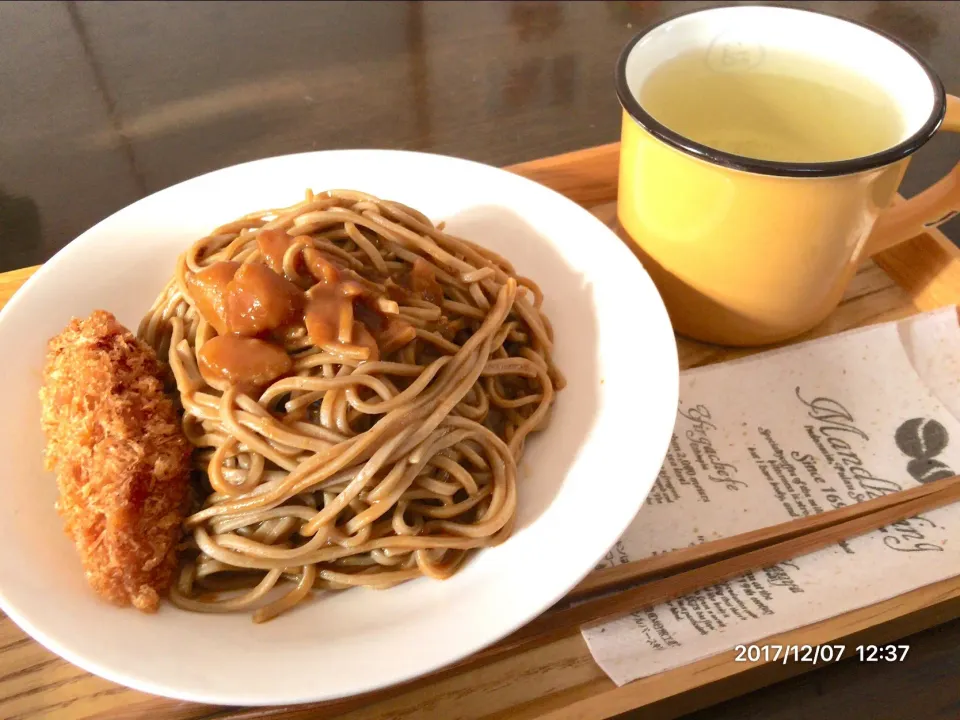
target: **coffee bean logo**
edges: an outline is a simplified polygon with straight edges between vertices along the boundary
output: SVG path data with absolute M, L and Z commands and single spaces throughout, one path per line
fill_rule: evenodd
M 903 423 L 896 432 L 895 439 L 898 448 L 909 457 L 918 459 L 936 457 L 946 448 L 948 441 L 948 433 L 942 424 L 937 421 L 923 418 L 914 418 Z
M 945 427 L 936 420 L 924 418 L 914 418 L 903 423 L 895 432 L 895 442 L 900 451 L 912 459 L 907 464 L 907 472 L 919 482 L 926 483 L 954 475 L 953 471 L 943 462 L 934 458 L 945 450 L 949 442 L 949 435 Z
M 936 480 L 953 476 L 954 474 L 950 468 L 944 463 L 938 460 L 922 458 L 923 459 L 913 459 L 908 462 L 907 469 L 910 475 L 921 483 L 928 483 Z

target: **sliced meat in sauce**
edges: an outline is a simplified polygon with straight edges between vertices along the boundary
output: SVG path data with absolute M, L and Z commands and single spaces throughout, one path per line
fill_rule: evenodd
M 186 282 L 191 295 L 200 313 L 220 335 L 234 333 L 249 336 L 255 336 L 281 327 L 295 318 L 297 312 L 302 306 L 302 292 L 293 284 L 261 263 L 243 264 L 232 262 L 218 262 L 194 274 L 187 274 Z
M 207 322 L 214 327 L 219 334 L 226 334 L 226 312 L 225 303 L 227 288 L 240 266 L 238 262 L 218 262 L 195 273 L 191 273 L 186 276 L 186 284 L 198 310 Z
M 276 273 L 283 275 L 283 257 L 294 241 L 285 230 L 277 229 L 261 230 L 257 237 L 257 245 L 267 265 Z
M 364 324 L 372 333 L 376 334 L 382 331 L 387 319 L 380 313 L 373 308 L 367 300 L 360 300 L 355 303 L 354 313 L 356 319 Z
M 314 248 L 310 247 L 303 250 L 302 257 L 308 271 L 317 282 L 327 284 L 336 284 L 340 279 L 340 268 L 329 258 Z
M 241 266 L 227 286 L 225 304 L 225 326 L 227 331 L 246 336 L 256 336 L 279 328 L 293 320 L 302 306 L 302 292 L 292 283 L 263 264 L 249 263 Z
M 319 283 L 326 285 L 337 285 L 341 294 L 351 297 L 378 293 L 377 286 L 350 269 L 342 267 L 339 263 L 314 248 L 305 248 L 302 256 L 308 272 Z
M 338 286 L 319 283 L 307 292 L 304 313 L 304 321 L 309 336 L 314 345 L 319 347 L 337 342 L 341 323 L 341 318 L 345 319 L 348 314 L 353 315 L 346 308 L 354 303 L 351 298 L 342 295 Z
M 217 330 L 218 336 L 204 344 L 198 358 L 202 376 L 217 387 L 232 383 L 244 388 L 261 388 L 292 371 L 293 361 L 282 347 L 283 338 L 299 327 L 305 328 L 312 344 L 335 352 L 338 344 L 366 361 L 375 361 L 416 339 L 416 328 L 393 314 L 397 307 L 378 295 L 377 286 L 315 248 L 305 247 L 299 261 L 316 283 L 305 293 L 282 274 L 283 255 L 294 241 L 284 231 L 262 231 L 257 241 L 265 263 L 220 262 L 187 277 L 191 296 L 204 318 Z M 419 260 L 408 278 L 412 289 L 401 288 L 386 278 L 388 295 L 402 301 L 415 294 L 439 305 L 443 292 L 429 263 Z
M 378 362 L 381 356 L 381 351 L 377 341 L 364 324 L 356 321 L 353 322 L 352 344 L 369 350 L 369 356 L 365 359 L 369 362 Z
M 385 316 L 375 309 L 364 299 L 355 303 L 354 308 L 355 317 L 370 331 L 381 353 L 386 355 L 399 349 L 416 338 L 416 330 L 411 324 L 398 317 Z
M 292 370 L 293 362 L 289 355 L 280 347 L 259 339 L 233 335 L 222 335 L 213 338 L 204 343 L 198 354 L 198 365 L 201 374 L 206 381 L 215 387 L 221 387 L 225 384 L 236 385 L 245 390 L 263 388 L 274 380 L 287 374 Z
M 411 290 L 415 293 L 419 294 L 423 299 L 438 306 L 442 304 L 443 296 L 443 292 L 442 288 L 438 282 L 433 268 L 430 264 L 421 258 L 417 258 L 413 265 L 411 273 L 410 284 Z
M 376 341 L 383 354 L 388 354 L 398 350 L 414 340 L 416 337 L 416 329 L 409 323 L 399 318 L 391 317 L 387 319 L 384 330 L 376 336 Z
M 335 346 L 339 343 L 367 349 L 368 351 L 363 359 L 367 361 L 378 361 L 381 355 L 377 340 L 364 324 L 353 319 L 352 313 L 343 309 L 353 310 L 353 303 L 350 299 L 330 293 L 330 295 L 308 299 L 305 312 L 305 324 L 311 342 L 318 347 Z M 341 335 L 340 331 L 346 322 L 350 323 L 348 332 Z M 346 335 L 349 339 L 345 340 L 342 335 Z M 341 317 L 341 311 L 346 313 Z

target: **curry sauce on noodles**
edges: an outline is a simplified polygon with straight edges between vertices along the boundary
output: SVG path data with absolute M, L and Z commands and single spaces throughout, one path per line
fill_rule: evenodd
M 287 208 L 252 213 L 217 229 L 194 244 L 178 260 L 175 274 L 140 324 L 138 335 L 168 363 L 183 412 L 183 430 L 194 447 L 196 508 L 186 519 L 187 538 L 180 550 L 180 572 L 170 594 L 176 606 L 204 612 L 253 611 L 256 622 L 270 619 L 304 599 L 313 589 L 386 588 L 422 575 L 443 580 L 457 570 L 471 550 L 500 543 L 512 532 L 517 502 L 517 465 L 529 435 L 546 427 L 555 394 L 565 384 L 551 357 L 553 335 L 536 283 L 518 274 L 506 259 L 472 242 L 449 235 L 416 210 L 356 191 L 307 192 L 304 201 Z

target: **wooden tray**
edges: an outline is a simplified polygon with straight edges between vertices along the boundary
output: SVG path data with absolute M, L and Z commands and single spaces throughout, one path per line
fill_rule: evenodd
M 0 618 L 0 718 L 172 718 L 176 720 L 251 720 L 265 718 L 344 718 L 348 720 L 420 720 L 577 719 L 605 718 L 642 707 L 645 720 L 672 718 L 811 669 L 807 664 L 734 663 L 732 651 L 617 688 L 593 661 L 579 633 L 558 636 L 538 648 L 495 658 L 485 652 L 432 676 L 372 694 L 326 704 L 280 708 L 234 709 L 205 706 L 158 698 L 121 687 L 80 670 L 36 644 L 7 617 Z M 901 245 L 862 265 L 839 308 L 826 322 L 801 340 L 895 319 L 960 302 L 960 252 L 936 230 Z M 886 643 L 960 616 L 960 576 L 766 641 L 775 644 Z M 614 219 L 619 145 L 613 144 L 517 165 L 509 169 L 559 191 L 609 223 Z M 678 339 L 681 368 L 690 368 L 751 353 L 749 349 L 733 351 Z M 4 304 L 36 268 L 0 274 L 0 305 Z

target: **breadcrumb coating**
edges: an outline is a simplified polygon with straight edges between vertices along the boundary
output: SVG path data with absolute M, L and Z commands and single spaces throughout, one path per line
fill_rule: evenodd
M 41 391 L 42 425 L 46 437 L 45 468 L 56 473 L 59 490 L 57 509 L 65 523 L 65 530 L 77 547 L 88 582 L 100 596 L 119 606 L 133 605 L 141 611 L 153 612 L 169 588 L 176 568 L 175 552 L 187 503 L 190 448 L 173 404 L 164 392 L 160 365 L 152 348 L 136 338 L 108 312 L 96 310 L 85 320 L 73 319 L 63 332 L 49 341 Z

